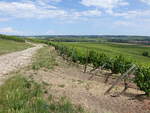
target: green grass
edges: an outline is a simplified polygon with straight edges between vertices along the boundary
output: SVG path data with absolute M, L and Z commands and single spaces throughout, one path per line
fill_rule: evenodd
M 40 49 L 39 49 L 37 53 L 34 57 L 32 67 L 32 69 L 37 70 L 41 69 L 42 68 L 48 69 L 52 69 L 54 65 L 55 66 L 56 65 L 56 61 L 55 56 L 56 58 L 55 53 L 55 51 L 50 49 L 50 47 L 45 47 Z
M 0 113 L 85 113 L 84 109 L 80 106 L 76 106 L 71 103 L 70 101 L 63 97 L 62 97 L 59 99 L 54 98 L 54 96 L 50 95 L 49 95 L 47 99 L 43 97 L 45 96 L 44 95 L 43 88 L 38 84 L 33 81 L 29 81 L 26 77 L 25 79 L 22 75 L 17 75 L 9 79 L 1 86 L 0 87 Z
M 140 45 L 127 45 L 121 44 L 105 43 L 81 43 L 83 42 L 78 43 L 74 42 L 76 43 L 70 43 L 64 42 L 61 44 L 64 44 L 71 47 L 74 47 L 81 50 L 82 51 L 86 51 L 87 48 L 93 50 L 100 52 L 102 52 L 108 55 L 113 57 L 121 54 L 127 57 L 129 57 L 134 60 L 139 64 L 150 65 L 150 56 L 148 57 L 142 55 L 142 53 L 146 51 L 150 54 L 150 47 L 144 47 Z
M 27 49 L 27 48 L 32 47 L 32 46 L 23 42 L 19 42 L 8 40 L 4 40 L 0 39 L 0 55 L 9 53 L 22 50 Z

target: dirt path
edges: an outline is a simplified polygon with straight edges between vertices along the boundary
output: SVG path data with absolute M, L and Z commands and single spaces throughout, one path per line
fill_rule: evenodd
M 83 106 L 89 110 L 95 113 L 150 113 L 150 101 L 148 100 L 140 101 L 136 99 L 132 99 L 136 94 L 141 93 L 136 90 L 131 89 L 127 91 L 126 95 L 125 95 L 118 97 L 112 97 L 109 95 L 104 95 L 104 93 L 110 86 L 98 80 L 100 78 L 99 77 L 92 80 L 88 80 L 88 79 L 91 75 L 82 72 L 81 68 L 79 68 L 73 65 L 70 65 L 66 62 L 60 57 L 57 57 L 57 61 L 58 65 L 52 70 L 44 71 L 46 70 L 40 70 L 36 72 L 32 70 L 28 71 L 25 71 L 24 73 L 38 82 L 45 84 L 46 84 L 47 88 L 46 94 L 50 95 L 51 94 L 52 94 L 59 97 L 61 96 L 65 96 L 72 100 L 73 103 L 78 104 Z
M 31 61 L 32 56 L 36 51 L 42 47 L 42 45 L 38 45 L 38 44 L 36 45 L 34 44 L 35 47 L 30 48 L 25 50 L 12 53 L 0 56 L 0 84 L 4 83 L 3 82 L 3 78 L 4 80 L 7 76 L 7 74 L 11 72 L 19 69 L 28 65 Z

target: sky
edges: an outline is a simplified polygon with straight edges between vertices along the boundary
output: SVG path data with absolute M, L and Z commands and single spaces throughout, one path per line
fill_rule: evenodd
M 17 35 L 139 35 L 150 36 L 150 0 L 0 0 L 0 34 Z

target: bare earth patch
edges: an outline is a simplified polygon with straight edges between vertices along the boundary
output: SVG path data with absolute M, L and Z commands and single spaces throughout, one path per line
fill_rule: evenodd
M 59 66 L 55 66 L 54 69 L 45 71 L 43 69 L 36 71 L 31 70 L 29 71 L 23 71 L 24 75 L 26 75 L 32 78 L 36 81 L 42 83 L 47 84 L 47 89 L 46 93 L 55 94 L 53 95 L 60 96 L 65 96 L 72 100 L 73 103 L 81 105 L 88 109 L 89 111 L 97 113 L 150 113 L 150 100 L 146 99 L 142 101 L 140 101 L 132 97 L 134 96 L 141 93 L 140 91 L 133 89 L 129 89 L 125 95 L 118 97 L 112 97 L 109 95 L 104 95 L 104 93 L 110 86 L 111 85 L 105 84 L 101 81 L 95 80 L 88 80 L 88 78 L 92 75 L 86 74 L 88 73 L 83 73 L 81 69 L 73 65 L 70 65 L 60 57 L 57 57 L 56 60 Z
M 36 51 L 42 47 L 42 45 L 34 45 L 36 46 L 25 50 L 12 53 L 0 56 L 0 84 L 2 84 L 4 80 L 5 79 L 7 78 L 7 74 L 13 71 L 15 71 L 21 68 L 26 66 L 30 63 L 31 63 L 32 56 Z

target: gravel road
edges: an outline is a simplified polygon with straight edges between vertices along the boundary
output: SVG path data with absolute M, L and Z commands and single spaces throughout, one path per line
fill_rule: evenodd
M 8 54 L 0 56 L 0 84 L 2 84 L 4 79 L 7 77 L 7 74 L 13 71 L 15 71 L 26 66 L 31 63 L 31 61 L 33 54 L 35 54 L 38 49 L 42 48 L 42 45 L 38 44 L 36 45 L 34 45 L 36 46 L 22 51 L 15 52 Z

